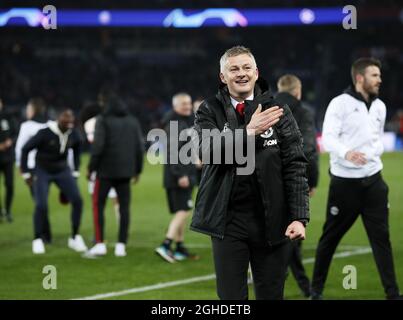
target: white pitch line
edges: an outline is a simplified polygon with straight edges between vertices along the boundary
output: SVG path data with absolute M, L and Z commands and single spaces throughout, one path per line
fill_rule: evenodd
M 148 286 L 129 289 L 124 290 L 120 291 L 101 294 L 75 299 L 73 300 L 96 300 L 103 299 L 120 296 L 130 294 L 149 291 L 166 288 L 170 287 L 177 286 L 198 282 L 211 280 L 215 279 L 215 274 L 212 274 L 204 276 L 196 277 L 175 281 L 170 282 L 166 282 Z
M 154 285 L 147 286 L 128 289 L 120 291 L 112 292 L 79 298 L 72 300 L 97 300 L 111 298 L 131 294 L 163 289 L 170 287 L 185 285 L 187 284 L 212 280 L 216 279 L 215 278 L 215 274 L 211 274 L 203 276 L 189 278 L 175 281 L 159 283 Z M 345 258 L 350 256 L 361 255 L 366 254 L 371 252 L 371 248 L 367 247 L 363 247 L 356 250 L 349 251 L 345 251 L 334 254 L 333 259 Z M 315 258 L 308 258 L 303 260 L 303 264 L 310 264 L 314 262 Z
M 132 248 L 139 249 L 137 248 L 148 249 L 152 249 L 156 247 L 155 242 L 141 242 L 139 241 L 135 243 L 127 246 L 127 248 Z M 199 244 L 193 243 L 187 243 L 186 247 L 194 249 L 210 249 L 211 247 L 211 243 L 203 243 Z M 352 250 L 364 248 L 367 248 L 367 246 L 359 245 L 340 245 L 339 244 L 338 249 L 343 250 Z M 308 245 L 304 244 L 304 249 L 307 250 L 315 250 L 317 246 L 315 245 Z

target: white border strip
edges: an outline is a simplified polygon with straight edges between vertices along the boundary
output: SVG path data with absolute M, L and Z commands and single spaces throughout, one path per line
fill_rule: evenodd
M 147 286 L 128 289 L 120 291 L 113 292 L 101 294 L 74 299 L 72 300 L 97 300 L 111 298 L 131 294 L 144 292 L 167 288 L 171 287 L 184 285 L 192 283 L 207 281 L 215 279 L 215 274 L 211 274 L 203 276 L 189 278 L 176 281 L 166 282 L 160 283 L 153 285 Z M 367 247 L 362 247 L 358 249 L 350 251 L 345 251 L 334 254 L 333 258 L 336 259 L 359 255 L 367 254 L 371 252 L 371 248 Z M 308 258 L 303 260 L 303 264 L 310 264 L 314 262 L 315 258 Z

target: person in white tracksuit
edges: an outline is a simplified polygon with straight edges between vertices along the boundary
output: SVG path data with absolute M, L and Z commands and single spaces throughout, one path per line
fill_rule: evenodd
M 15 147 L 16 166 L 20 169 L 21 159 L 21 152 L 23 147 L 32 137 L 36 135 L 39 130 L 47 127 L 48 123 L 48 119 L 46 113 L 46 105 L 44 100 L 40 97 L 30 98 L 26 107 L 26 121 L 23 122 L 20 127 L 18 136 Z M 48 216 L 49 215 L 43 216 L 43 229 L 42 240 L 46 243 L 50 243 L 52 239 Z M 36 166 L 35 165 L 36 150 L 32 150 L 28 156 L 28 167 L 32 174 Z M 32 186 L 29 186 L 30 192 L 33 198 L 33 190 Z
M 383 166 L 381 159 L 383 151 L 382 137 L 386 115 L 386 106 L 378 97 L 381 80 L 381 65 L 378 60 L 371 58 L 360 58 L 352 64 L 352 79 L 354 85 L 332 100 L 327 109 L 324 121 L 322 134 L 323 144 L 326 151 L 330 152 L 330 174 L 331 178 L 328 197 L 326 222 L 317 248 L 312 283 L 312 299 L 316 300 L 323 299 L 322 294 L 330 265 L 333 255 L 341 239 L 360 215 L 367 233 L 384 290 L 387 299 L 402 300 L 397 283 L 390 240 L 388 219 L 389 213 L 388 192 L 389 188 L 383 179 L 381 173 Z

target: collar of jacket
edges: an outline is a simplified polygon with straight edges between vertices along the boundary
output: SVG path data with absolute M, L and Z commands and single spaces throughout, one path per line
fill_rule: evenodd
M 39 123 L 46 123 L 48 121 L 45 115 L 40 114 L 38 114 L 34 116 L 29 120 Z
M 293 113 L 297 108 L 301 107 L 301 101 L 296 98 L 292 95 L 287 92 L 279 92 L 275 97 L 276 101 L 284 105 L 285 104 L 287 104 L 292 112 Z
M 362 94 L 356 91 L 354 87 L 350 85 L 347 89 L 344 90 L 344 93 L 348 94 L 355 98 L 356 99 L 361 101 L 365 103 L 368 109 L 369 109 L 373 101 L 374 101 L 379 97 L 376 95 L 369 95 L 369 101 L 366 101 L 362 95 Z
M 269 89 L 267 82 L 262 78 L 258 78 L 255 84 L 254 93 L 254 100 L 250 102 L 248 101 L 244 102 L 249 106 L 245 109 L 245 122 L 249 123 L 251 117 L 260 103 L 263 107 L 269 101 L 273 100 L 273 97 Z M 239 125 L 235 109 L 231 103 L 230 95 L 226 84 L 221 83 L 217 92 L 216 97 L 221 103 L 223 105 L 230 128 L 234 129 L 240 126 Z
M 57 122 L 55 121 L 50 122 L 49 120 L 48 125 L 49 129 L 55 134 L 59 137 L 60 147 L 60 154 L 62 154 L 65 152 L 68 140 L 68 138 L 72 131 L 73 130 L 69 129 L 65 132 L 64 133 L 60 130 Z

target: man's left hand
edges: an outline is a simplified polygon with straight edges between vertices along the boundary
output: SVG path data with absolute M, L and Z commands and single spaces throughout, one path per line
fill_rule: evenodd
M 302 222 L 298 221 L 293 221 L 287 228 L 285 235 L 291 240 L 305 240 L 305 227 Z
M 309 197 L 313 197 L 316 191 L 316 189 L 317 188 L 313 187 L 309 189 Z

